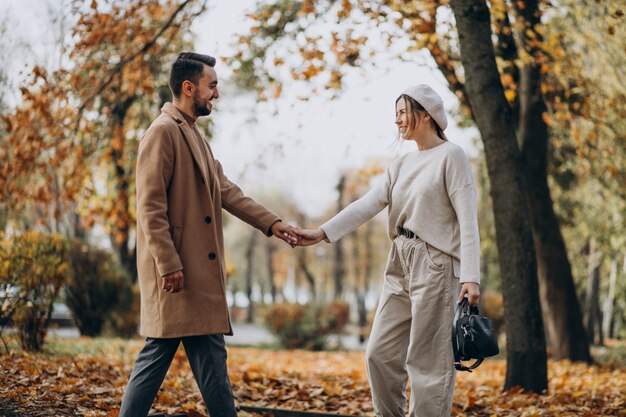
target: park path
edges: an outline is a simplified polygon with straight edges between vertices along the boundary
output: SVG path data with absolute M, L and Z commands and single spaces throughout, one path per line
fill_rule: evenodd
M 249 346 L 253 347 L 274 346 L 278 345 L 277 340 L 264 326 L 258 324 L 242 323 L 233 323 L 234 336 L 226 336 L 226 343 L 230 346 Z M 328 345 L 332 348 L 338 348 L 342 350 L 357 351 L 365 351 L 365 344 L 360 344 L 357 335 L 348 330 L 348 334 L 339 336 L 335 335 L 330 335 Z M 60 327 L 49 329 L 48 334 L 52 336 L 67 338 L 77 338 L 81 335 L 76 327 Z

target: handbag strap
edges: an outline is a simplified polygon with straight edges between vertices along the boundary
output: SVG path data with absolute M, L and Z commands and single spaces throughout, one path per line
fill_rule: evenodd
M 455 322 L 462 317 L 474 315 L 480 315 L 480 312 L 478 306 L 470 306 L 467 296 L 462 299 L 461 303 L 458 303 L 455 309 Z
M 469 367 L 464 365 L 459 361 L 456 361 L 456 357 L 454 362 L 455 368 L 456 369 L 460 371 L 466 371 L 470 372 L 477 367 L 482 363 L 484 359 L 483 358 L 479 359 L 478 359 L 471 365 Z

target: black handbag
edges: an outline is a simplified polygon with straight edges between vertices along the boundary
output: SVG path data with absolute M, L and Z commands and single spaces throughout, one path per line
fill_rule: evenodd
M 456 306 L 455 317 L 452 328 L 452 340 L 454 355 L 454 365 L 457 370 L 470 372 L 481 364 L 485 358 L 497 355 L 499 350 L 496 334 L 493 328 L 492 322 L 489 318 L 480 315 L 478 307 L 470 306 L 466 297 L 462 302 Z M 460 361 L 475 360 L 473 364 L 469 366 L 465 366 Z

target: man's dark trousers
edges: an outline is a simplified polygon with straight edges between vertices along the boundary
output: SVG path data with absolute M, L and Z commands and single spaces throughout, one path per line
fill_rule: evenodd
M 232 390 L 227 372 L 226 360 L 227 356 L 223 335 L 219 334 L 166 339 L 156 338 L 147 338 L 145 344 L 136 361 L 123 398 L 119 417 L 146 417 L 149 410 L 170 366 L 180 342 L 182 342 L 193 373 L 207 408 L 210 417 L 233 417 L 237 415 L 234 404 Z

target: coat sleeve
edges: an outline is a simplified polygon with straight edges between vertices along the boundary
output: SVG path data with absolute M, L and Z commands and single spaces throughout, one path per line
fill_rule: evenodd
M 224 173 L 220 162 L 216 160 L 216 164 L 221 193 L 222 207 L 230 213 L 238 218 L 263 232 L 268 236 L 272 235 L 271 226 L 282 219 L 255 201 L 251 198 L 246 196 L 239 187 L 228 179 Z
M 160 125 L 153 125 L 148 130 L 140 142 L 138 151 L 136 175 L 137 211 L 137 219 L 141 226 L 150 253 L 155 260 L 160 275 L 164 276 L 183 269 L 182 263 L 174 245 L 170 231 L 171 226 L 167 215 L 168 209 L 168 203 L 167 190 L 173 173 L 175 154 L 172 137 L 166 126 Z

